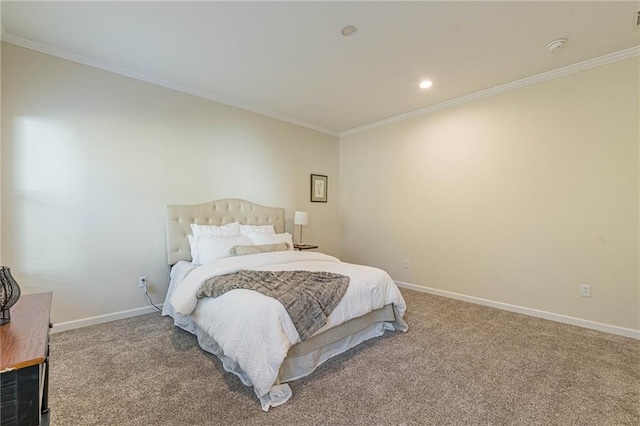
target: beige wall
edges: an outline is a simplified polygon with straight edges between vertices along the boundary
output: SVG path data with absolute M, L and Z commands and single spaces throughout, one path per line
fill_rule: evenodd
M 305 241 L 318 243 L 324 252 L 338 256 L 340 247 L 338 166 L 339 142 L 337 138 L 255 114 L 4 43 L 2 47 L 2 265 L 9 265 L 25 292 L 54 290 L 52 321 L 57 323 L 147 306 L 142 293 L 137 287 L 137 276 L 148 274 L 152 297 L 161 304 L 168 284 L 168 268 L 165 261 L 164 207 L 168 204 L 194 204 L 227 197 L 243 198 L 268 206 L 281 206 L 286 208 L 287 230 L 293 232 L 293 210 L 309 210 L 311 224 L 304 229 Z M 329 175 L 329 204 L 309 203 L 310 173 Z
M 638 57 L 539 84 L 421 117 L 340 139 L 342 260 L 374 265 L 388 270 L 394 279 L 413 284 L 636 330 L 640 329 L 638 244 L 639 156 Z M 592 285 L 592 298 L 580 297 L 579 286 L 584 283 Z M 410 270 L 403 269 L 403 259 L 410 260 Z
M 57 323 L 147 306 L 137 284 L 137 275 L 149 275 L 153 299 L 161 303 L 169 277 L 165 262 L 164 205 L 191 204 L 229 196 L 287 209 L 287 230 L 291 233 L 293 210 L 304 209 L 311 213 L 311 224 L 305 228 L 305 241 L 320 244 L 323 252 L 386 269 L 399 281 L 633 329 L 640 329 L 639 254 L 639 91 L 637 58 L 583 72 L 345 138 L 341 140 L 269 118 L 10 45 L 2 43 L 2 166 L 1 243 L 2 264 L 10 266 L 25 292 L 54 290 L 53 321 Z M 309 203 L 309 173 L 329 174 L 329 204 Z M 593 297 L 579 297 L 579 284 L 591 284 Z M 412 262 L 409 271 L 402 267 L 404 258 Z

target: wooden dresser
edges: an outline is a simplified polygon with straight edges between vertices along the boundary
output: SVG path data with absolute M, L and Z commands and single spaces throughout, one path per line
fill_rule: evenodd
M 0 327 L 0 426 L 21 425 L 29 426 L 48 423 L 48 367 L 50 316 L 52 292 L 22 295 L 18 301 L 10 310 L 11 318 L 10 322 Z

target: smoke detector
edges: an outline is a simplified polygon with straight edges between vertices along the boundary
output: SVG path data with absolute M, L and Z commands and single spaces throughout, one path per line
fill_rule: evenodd
M 346 25 L 341 31 L 342 36 L 345 37 L 350 37 L 354 36 L 357 32 L 357 28 L 355 26 L 351 25 Z
M 558 52 L 564 48 L 568 40 L 564 38 L 560 38 L 552 41 L 547 44 L 546 47 L 549 52 L 554 53 Z

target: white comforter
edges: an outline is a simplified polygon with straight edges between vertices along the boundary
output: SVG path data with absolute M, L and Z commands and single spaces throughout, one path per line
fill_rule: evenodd
M 264 270 L 304 270 L 340 273 L 350 277 L 350 285 L 344 297 L 328 318 L 327 323 L 316 334 L 350 319 L 364 315 L 387 304 L 394 304 L 396 313 L 402 316 L 406 309 L 404 300 L 396 285 L 387 273 L 377 268 L 345 263 L 334 257 L 314 252 L 286 251 L 227 258 L 196 268 L 174 289 L 169 301 L 176 313 L 184 316 L 189 315 L 195 323 L 218 343 L 226 356 L 235 362 L 248 376 L 265 410 L 270 406 L 268 395 L 276 384 L 280 367 L 290 347 L 300 341 L 300 337 L 283 305 L 275 299 L 250 290 L 234 290 L 216 298 L 197 299 L 196 294 L 203 281 L 210 277 L 236 272 L 243 269 Z M 400 319 L 401 328 L 406 332 L 406 324 Z

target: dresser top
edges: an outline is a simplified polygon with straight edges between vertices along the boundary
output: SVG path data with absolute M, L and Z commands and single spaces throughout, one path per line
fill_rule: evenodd
M 18 301 L 10 310 L 11 319 L 9 323 L 0 326 L 0 372 L 27 367 L 44 362 L 47 352 L 52 296 L 52 292 L 21 295 Z

